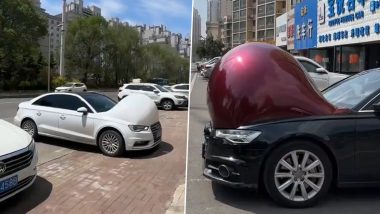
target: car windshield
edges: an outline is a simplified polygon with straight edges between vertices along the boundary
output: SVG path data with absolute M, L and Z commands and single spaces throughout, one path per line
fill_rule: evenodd
M 64 87 L 69 87 L 73 86 L 74 83 L 67 83 L 62 86 Z
M 156 84 L 155 87 L 157 88 L 162 92 L 168 92 L 170 91 L 166 89 L 161 86 Z
M 340 108 L 348 108 L 350 109 L 356 106 L 370 95 L 379 89 L 380 89 L 380 70 L 373 70 L 371 71 L 366 71 L 348 78 L 327 89 L 323 93 L 324 97 L 332 104 Z
M 117 103 L 110 98 L 104 95 L 92 93 L 87 93 L 89 94 L 81 94 L 82 97 L 98 112 L 105 112 L 113 108 L 116 104 Z

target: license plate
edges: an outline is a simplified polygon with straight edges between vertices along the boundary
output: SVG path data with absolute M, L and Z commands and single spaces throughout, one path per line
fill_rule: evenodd
M 18 182 L 18 178 L 17 175 L 15 176 L 13 176 L 5 180 L 0 181 L 0 193 L 6 192 L 11 189 L 17 186 Z

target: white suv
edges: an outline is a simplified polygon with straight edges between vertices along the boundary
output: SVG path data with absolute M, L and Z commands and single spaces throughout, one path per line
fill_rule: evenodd
M 120 100 L 129 95 L 137 93 L 146 95 L 152 99 L 157 105 L 162 107 L 165 110 L 171 110 L 177 107 L 188 107 L 188 97 L 180 93 L 171 92 L 168 90 L 156 84 L 148 83 L 131 83 L 129 84 L 125 84 L 119 88 L 118 99 Z
M 331 85 L 339 81 L 348 77 L 348 75 L 330 72 L 329 72 L 324 68 L 316 62 L 308 58 L 300 56 L 295 56 L 295 58 L 305 69 L 313 80 L 319 90 L 321 91 L 325 89 Z

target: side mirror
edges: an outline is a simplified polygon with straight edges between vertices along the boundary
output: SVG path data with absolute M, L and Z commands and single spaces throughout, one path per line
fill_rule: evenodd
M 81 107 L 77 109 L 77 112 L 82 113 L 85 115 L 89 112 L 88 111 L 86 107 Z
M 153 90 L 154 93 L 158 94 L 160 92 L 157 90 Z
M 316 73 L 324 74 L 327 74 L 327 71 L 323 68 L 316 68 L 315 72 L 316 70 Z
M 377 103 L 373 105 L 373 108 L 375 112 L 380 112 L 380 103 Z

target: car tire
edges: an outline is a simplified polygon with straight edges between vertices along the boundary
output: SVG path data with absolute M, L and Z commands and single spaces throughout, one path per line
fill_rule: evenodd
M 285 144 L 279 147 L 269 154 L 267 161 L 265 163 L 263 178 L 264 185 L 268 193 L 275 202 L 283 206 L 294 208 L 301 208 L 313 206 L 322 198 L 327 194 L 332 182 L 333 174 L 332 165 L 328 156 L 324 150 L 316 144 L 306 141 L 296 141 Z
M 115 157 L 120 156 L 124 153 L 125 149 L 124 141 L 123 138 L 119 132 L 112 130 L 106 130 L 101 133 L 101 134 L 98 139 L 98 145 L 103 154 L 107 156 Z
M 24 122 L 23 120 L 20 127 L 35 139 L 38 137 L 38 130 L 37 126 L 33 120 L 29 119 L 25 119 Z
M 167 111 L 174 109 L 174 102 L 172 100 L 168 99 L 163 99 L 165 100 L 162 100 L 160 104 L 163 109 Z

